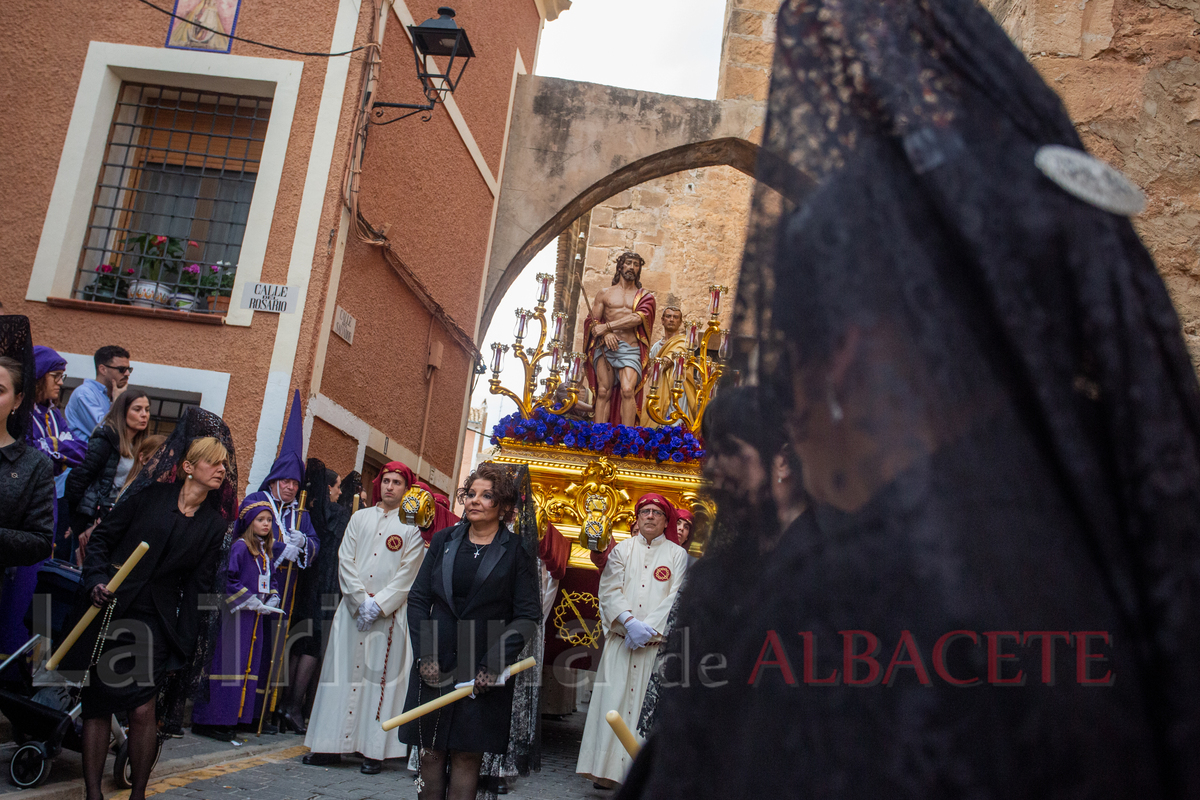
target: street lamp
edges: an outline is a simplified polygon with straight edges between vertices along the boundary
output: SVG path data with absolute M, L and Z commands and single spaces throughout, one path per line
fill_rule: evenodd
M 406 113 L 376 125 L 385 125 L 424 111 L 423 122 L 432 119 L 432 112 L 438 102 L 444 100 L 445 94 L 453 94 L 468 63 L 475 55 L 465 30 L 459 27 L 454 19 L 456 13 L 452 7 L 439 7 L 437 19 L 430 19 L 418 26 L 408 26 L 419 81 L 426 100 L 424 104 L 375 102 L 371 105 L 375 116 L 382 119 L 386 109 L 408 109 Z M 445 72 L 439 72 L 431 57 L 449 57 Z M 458 62 L 457 75 L 454 67 Z

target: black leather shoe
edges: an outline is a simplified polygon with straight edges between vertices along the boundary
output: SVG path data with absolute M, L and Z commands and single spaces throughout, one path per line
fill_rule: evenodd
M 382 761 L 368 758 L 364 758 L 362 765 L 360 770 L 362 774 L 372 775 L 379 774 L 382 768 Z
M 332 753 L 327 753 L 311 752 L 302 758 L 302 763 L 306 765 L 317 766 L 327 766 L 340 764 L 341 758 L 340 754 Z
M 192 724 L 192 734 L 202 736 L 213 739 L 217 741 L 228 742 L 234 738 L 234 732 L 232 728 L 220 726 Z
M 237 731 L 247 734 L 259 734 L 258 725 L 254 723 L 242 723 L 237 726 Z M 276 725 L 270 722 L 264 721 L 261 732 L 263 734 L 273 735 L 278 733 L 279 729 Z
M 290 710 L 279 712 L 277 716 L 277 722 L 280 731 L 285 733 L 292 732 L 299 734 L 305 734 L 307 729 L 301 716 L 293 714 Z

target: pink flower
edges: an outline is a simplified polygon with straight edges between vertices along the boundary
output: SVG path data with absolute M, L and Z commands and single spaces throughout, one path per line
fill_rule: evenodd
M 126 268 L 126 270 L 125 271 L 127 275 L 131 275 L 135 273 L 135 272 L 134 268 L 129 267 L 131 268 Z
M 188 245 L 192 247 L 199 247 L 198 243 L 194 241 L 189 240 Z
M 161 235 L 156 237 L 155 241 L 155 245 L 160 245 L 167 241 L 167 237 Z
M 113 267 L 108 264 L 102 264 L 98 266 L 97 271 L 103 273 L 107 274 L 113 272 Z
M 200 266 L 197 264 L 192 264 L 186 268 L 186 271 L 191 274 L 200 274 Z
M 210 270 L 215 273 L 220 271 L 220 267 L 216 265 L 210 265 Z

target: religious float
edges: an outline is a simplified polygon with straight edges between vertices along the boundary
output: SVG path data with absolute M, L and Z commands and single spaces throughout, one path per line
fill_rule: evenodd
M 729 331 L 721 329 L 718 317 L 725 286 L 710 287 L 709 319 L 703 327 L 694 322 L 684 326 L 681 343 L 669 357 L 652 359 L 643 368 L 645 401 L 639 416 L 651 426 L 631 426 L 593 422 L 577 409 L 587 354 L 571 351 L 564 328 L 566 314 L 554 312 L 548 322 L 545 307 L 553 280 L 549 274 L 538 274 L 539 293 L 534 310 L 517 309 L 514 344 L 492 343 L 490 391 L 513 400 L 519 410 L 497 422 L 492 431 L 493 461 L 529 466 L 537 505 L 541 557 L 559 586 L 547 624 L 545 664 L 556 668 L 595 669 L 602 640 L 597 594 L 599 573 L 613 544 L 631 535 L 635 500 L 646 492 L 656 492 L 695 515 L 697 523 L 688 547 L 695 556 L 702 552 L 709 523 L 716 509 L 699 493 L 704 449 L 698 435 L 705 408 L 722 374 L 729 341 Z M 510 350 L 523 368 L 523 382 L 518 392 L 500 384 L 505 359 Z

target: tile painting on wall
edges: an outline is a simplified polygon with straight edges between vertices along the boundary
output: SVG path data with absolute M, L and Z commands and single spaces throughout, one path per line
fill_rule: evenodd
M 230 51 L 232 43 L 230 36 L 234 34 L 241 0 L 176 0 L 166 43 L 166 47 L 226 53 Z

